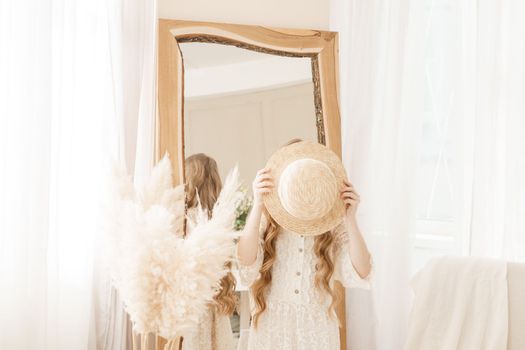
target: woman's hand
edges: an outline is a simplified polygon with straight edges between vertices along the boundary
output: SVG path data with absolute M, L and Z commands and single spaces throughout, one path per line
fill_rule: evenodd
M 353 266 L 361 278 L 365 278 L 370 275 L 371 268 L 370 255 L 365 241 L 361 233 L 356 220 L 356 212 L 360 202 L 360 196 L 355 190 L 352 184 L 348 180 L 344 180 L 341 190 L 341 197 L 345 204 L 346 212 L 345 222 L 347 231 L 350 235 L 350 254 Z
M 345 203 L 346 213 L 346 219 L 348 220 L 355 221 L 355 215 L 360 202 L 360 196 L 355 190 L 352 184 L 347 180 L 343 180 L 343 184 L 340 191 L 340 196 Z
M 245 227 L 238 243 L 238 247 L 237 251 L 239 262 L 243 265 L 247 266 L 253 264 L 257 257 L 259 237 L 259 231 L 263 207 L 263 197 L 265 194 L 270 192 L 273 187 L 273 180 L 269 169 L 265 168 L 258 171 L 252 185 L 253 195 L 253 206 L 247 218 Z
M 273 178 L 270 173 L 270 169 L 264 168 L 257 172 L 256 176 L 252 184 L 252 189 L 254 198 L 253 202 L 253 206 L 261 206 L 263 202 L 263 196 L 271 191 L 274 185 L 273 182 Z

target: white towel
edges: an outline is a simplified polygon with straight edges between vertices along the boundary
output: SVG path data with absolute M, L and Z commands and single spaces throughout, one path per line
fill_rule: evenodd
M 507 290 L 506 263 L 502 261 L 476 258 L 442 257 L 430 261 L 415 277 L 412 282 L 415 295 L 409 326 L 405 350 L 505 350 L 507 343 L 508 319 L 508 299 Z

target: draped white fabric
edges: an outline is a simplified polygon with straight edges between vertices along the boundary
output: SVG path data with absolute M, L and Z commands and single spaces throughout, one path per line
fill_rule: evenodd
M 374 257 L 375 274 L 372 294 L 351 290 L 347 290 L 347 336 L 349 349 L 399 349 L 402 345 L 409 308 L 409 289 L 411 242 L 410 234 L 413 221 L 413 186 L 417 157 L 417 144 L 421 123 L 419 116 L 421 105 L 421 77 L 418 68 L 421 64 L 420 35 L 415 28 L 419 23 L 410 0 L 396 2 L 374 1 L 347 1 L 333 2 L 331 29 L 340 31 L 340 70 L 343 153 L 343 159 L 350 178 L 362 198 L 359 221 Z
M 438 239 L 452 243 L 452 248 L 437 250 L 430 243 L 427 248 L 428 256 L 442 252 L 503 258 L 509 260 L 525 261 L 525 188 L 519 181 L 525 177 L 525 52 L 523 37 L 525 33 L 525 3 L 518 1 L 462 0 L 394 1 L 346 1 L 332 0 L 331 29 L 340 32 L 340 72 L 342 120 L 343 158 L 351 179 L 361 195 L 360 221 L 375 259 L 377 274 L 372 294 L 347 291 L 347 330 L 349 349 L 399 349 L 403 346 L 410 303 L 409 281 L 413 268 L 414 241 L 418 239 L 416 222 L 421 219 L 415 210 L 427 204 L 420 201 L 417 184 L 423 158 L 429 144 L 435 148 L 439 164 L 435 168 L 445 167 L 453 200 L 443 204 L 453 208 L 452 232 L 441 232 L 437 225 Z M 429 110 L 436 114 L 436 127 L 440 140 L 434 144 L 424 139 L 429 135 L 425 117 Z M 428 191 L 434 191 L 437 173 Z
M 8 349 L 124 349 L 128 340 L 128 331 L 125 316 L 114 292 L 109 288 L 107 271 L 97 263 L 97 237 L 101 222 L 100 208 L 103 185 L 110 158 L 126 160 L 129 168 L 134 166 L 138 119 L 146 127 L 139 130 L 143 154 L 135 164 L 150 164 L 153 156 L 154 108 L 154 73 L 153 56 L 156 1 L 123 2 L 98 0 L 88 1 L 66 0 L 11 1 L 1 0 L 0 5 L 0 276 L 0 347 Z
M 124 120 L 123 129 L 126 151 L 124 156 L 127 167 L 134 176 L 135 183 L 140 183 L 145 179 L 154 165 L 156 120 L 155 116 L 156 68 L 156 22 L 157 2 L 140 0 L 112 0 L 107 3 L 109 31 L 109 51 L 111 59 L 114 103 L 114 112 L 117 119 Z M 91 325 L 94 333 L 97 334 L 96 343 L 97 349 L 112 350 L 129 349 L 131 332 L 128 315 L 124 311 L 122 302 L 117 292 L 111 285 L 107 267 L 104 260 L 99 259 L 95 266 L 96 284 L 94 288 L 96 299 Z M 101 239 L 97 244 L 104 244 Z
M 494 1 L 478 1 L 470 10 L 477 12 L 476 23 L 472 35 L 473 46 L 470 58 L 472 64 L 468 66 L 470 79 L 462 82 L 470 92 L 465 103 L 465 110 L 474 114 L 468 121 L 468 130 L 472 144 L 472 216 L 470 234 L 470 254 L 504 259 L 514 261 L 525 261 L 525 188 L 523 184 L 525 174 L 525 2 L 512 0 Z M 470 17 L 469 13 L 463 13 L 466 18 Z
M 103 1 L 20 1 L 2 2 L 0 62 L 1 105 L 0 148 L 1 155 L 0 186 L 1 291 L 0 346 L 7 349 L 87 349 L 92 295 L 93 238 L 97 233 L 98 196 L 103 178 L 104 160 L 110 155 L 116 156 L 120 150 L 119 126 L 113 112 L 107 33 L 106 10 Z

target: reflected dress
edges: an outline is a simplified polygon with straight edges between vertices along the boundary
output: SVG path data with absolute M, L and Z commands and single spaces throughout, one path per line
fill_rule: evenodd
M 272 268 L 272 281 L 266 296 L 267 307 L 259 317 L 257 328 L 250 326 L 248 350 L 266 350 L 270 349 L 291 350 L 338 350 L 340 347 L 338 322 L 335 315 L 329 316 L 328 309 L 331 299 L 326 293 L 315 286 L 315 267 L 318 259 L 314 251 L 315 237 L 301 235 L 281 228 L 276 243 L 276 259 Z M 328 234 L 334 235 L 334 241 L 332 255 L 335 266 L 331 284 L 337 279 L 347 288 L 370 288 L 369 277 L 363 279 L 358 275 L 351 262 L 349 246 L 349 236 L 343 224 Z M 259 247 L 255 262 L 249 266 L 239 265 L 241 283 L 250 286 L 258 279 L 263 260 L 262 236 L 266 225 L 263 215 Z M 251 302 L 252 315 L 254 311 L 253 296 Z
M 216 311 L 214 306 L 210 305 L 206 313 L 202 316 L 197 329 L 190 333 L 183 335 L 183 339 L 182 350 L 232 350 L 235 348 L 233 335 L 229 316 L 220 313 Z M 197 214 L 196 209 L 188 209 L 188 217 L 194 221 Z M 190 230 L 187 234 L 191 234 Z
M 185 335 L 182 346 L 182 350 L 234 350 L 235 346 L 233 336 L 230 320 L 228 316 L 220 314 L 212 310 L 215 308 L 211 307 L 201 320 L 198 328 L 195 333 Z

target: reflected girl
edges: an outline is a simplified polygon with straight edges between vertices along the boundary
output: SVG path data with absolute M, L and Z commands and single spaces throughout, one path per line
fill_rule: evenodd
M 191 335 L 184 336 L 182 348 L 186 350 L 231 350 L 235 347 L 229 318 L 235 310 L 236 303 L 235 286 L 235 279 L 230 271 L 220 282 L 220 290 L 214 298 L 214 303 L 209 305 L 208 312 L 201 322 L 198 331 Z M 186 194 L 186 199 L 189 217 L 195 217 L 198 204 L 211 217 L 213 208 L 222 189 L 222 185 L 216 161 L 207 155 L 200 153 L 188 157 L 185 162 Z

